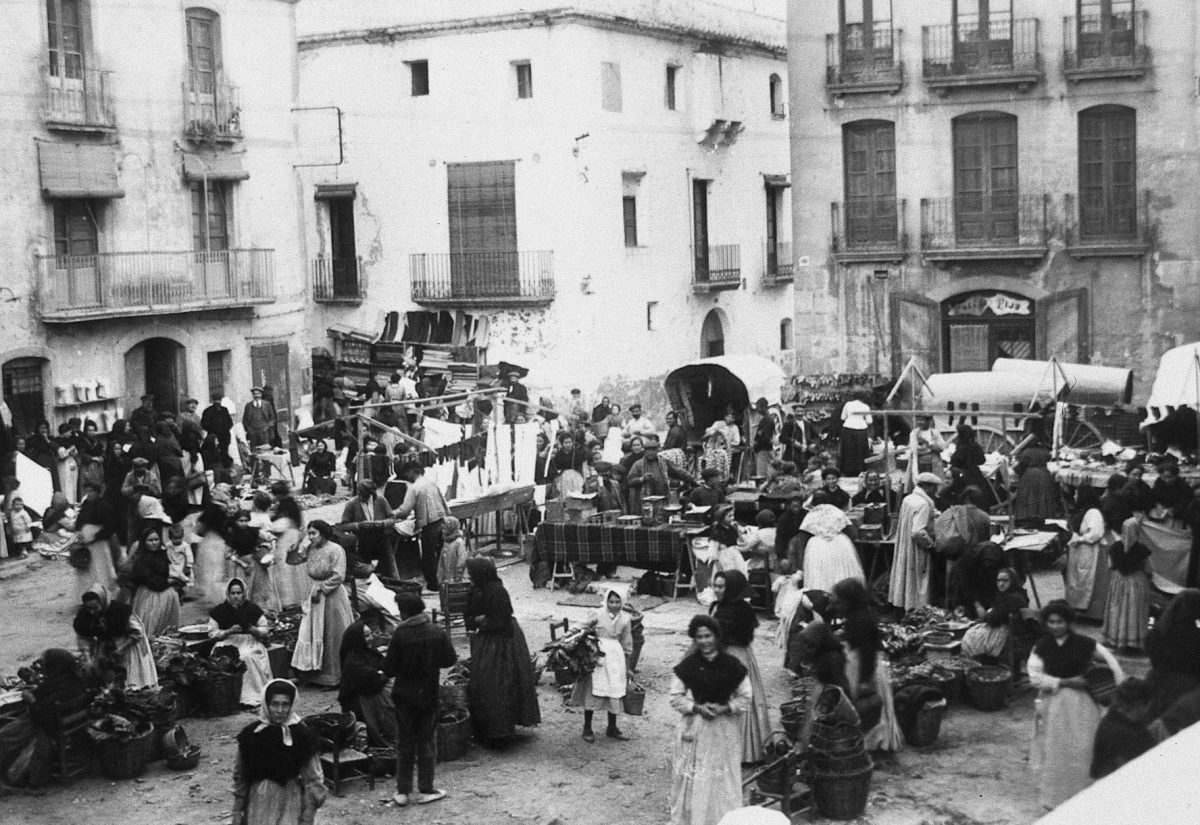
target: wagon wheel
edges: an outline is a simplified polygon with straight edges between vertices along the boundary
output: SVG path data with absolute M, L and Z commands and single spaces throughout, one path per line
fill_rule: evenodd
M 1079 414 L 1065 418 L 1062 427 L 1062 447 L 1078 452 L 1098 452 L 1106 440 L 1101 431 Z
M 1010 455 L 1015 445 L 1015 441 L 998 427 L 987 425 L 977 425 L 975 429 L 977 441 L 986 455 L 995 452 L 1005 455 Z M 956 438 L 956 434 L 947 437 L 947 444 L 953 443 Z

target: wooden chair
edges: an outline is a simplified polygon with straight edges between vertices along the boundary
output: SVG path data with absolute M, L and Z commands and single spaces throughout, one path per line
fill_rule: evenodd
M 569 623 L 568 618 L 565 617 L 557 622 L 550 622 L 549 627 L 552 642 L 557 641 L 558 637 L 557 631 L 560 629 L 565 637 L 569 632 Z
M 375 778 L 373 758 L 369 754 L 361 752 L 349 747 L 337 749 L 332 740 L 319 736 L 318 741 L 322 752 L 320 758 L 326 784 L 329 785 L 334 795 L 341 796 L 341 787 L 344 783 L 360 779 L 366 781 L 373 792 L 375 785 Z
M 469 582 L 444 582 L 439 585 L 440 611 L 447 635 L 451 635 L 455 617 L 463 619 L 461 626 L 465 629 L 465 615 L 467 608 L 469 594 L 473 585 Z
M 86 735 L 92 696 L 85 693 L 73 699 L 57 702 L 55 716 L 56 724 L 51 736 L 57 775 L 61 781 L 68 782 L 91 771 L 93 759 L 91 744 Z

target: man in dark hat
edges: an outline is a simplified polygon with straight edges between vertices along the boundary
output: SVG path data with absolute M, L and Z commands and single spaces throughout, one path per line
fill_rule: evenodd
M 259 387 L 251 388 L 252 400 L 245 406 L 243 414 L 243 423 L 251 449 L 270 444 L 271 440 L 271 433 L 275 430 L 276 420 L 275 410 L 272 404 L 263 397 L 263 390 Z
M 357 553 L 363 560 L 378 562 L 377 570 L 381 575 L 392 578 L 400 578 L 395 556 L 396 532 L 392 529 L 396 519 L 392 509 L 383 496 L 378 494 L 376 484 L 367 478 L 357 484 L 356 497 L 347 502 L 343 510 L 340 527 L 346 531 L 357 535 Z
M 154 407 L 154 397 L 151 393 L 141 396 L 141 406 L 134 410 L 130 416 L 130 426 L 136 432 L 139 427 L 145 427 L 152 431 L 157 419 L 157 413 Z
M 220 391 L 212 391 L 211 396 L 211 405 L 205 409 L 200 418 L 200 425 L 205 434 L 202 444 L 202 452 L 206 467 L 214 470 L 217 482 L 224 480 L 225 471 L 229 468 L 231 461 L 229 454 L 233 424 L 232 416 L 221 402 L 224 394 Z
M 622 498 L 619 485 L 613 478 L 613 465 L 609 462 L 601 460 L 592 464 L 596 474 L 587 480 L 584 488 L 585 492 L 592 492 L 596 494 L 595 504 L 598 511 L 623 511 Z
M 770 464 L 774 456 L 774 442 L 776 431 L 776 425 L 774 417 L 769 413 L 769 406 L 766 398 L 760 397 L 755 404 L 753 432 L 753 447 L 755 459 L 755 477 L 767 477 L 770 469 Z
M 516 415 L 526 413 L 527 405 L 512 402 L 528 402 L 529 398 L 527 387 L 520 383 L 520 372 L 516 370 L 510 370 L 506 377 L 506 391 L 505 398 L 512 401 L 507 400 L 504 406 L 506 423 L 515 423 Z

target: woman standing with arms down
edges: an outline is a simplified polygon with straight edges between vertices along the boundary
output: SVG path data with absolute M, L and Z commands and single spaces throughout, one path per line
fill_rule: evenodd
M 1100 709 L 1089 693 L 1084 675 L 1094 662 L 1108 666 L 1119 684 L 1124 679 L 1123 672 L 1115 657 L 1092 639 L 1073 632 L 1075 610 L 1064 600 L 1054 600 L 1044 607 L 1040 616 L 1048 632 L 1035 646 L 1028 660 L 1029 681 L 1039 692 L 1035 710 L 1035 727 L 1030 762 L 1037 783 L 1040 803 L 1047 809 L 1054 808 L 1090 784 L 1089 768 L 1095 735 L 1101 719 Z
M 514 736 L 516 726 L 529 727 L 539 724 L 541 719 L 531 661 L 524 635 L 514 616 L 510 598 L 490 558 L 476 556 L 467 562 L 468 575 L 472 584 L 466 612 L 466 628 L 471 634 L 472 676 L 468 688 L 469 710 L 479 737 L 495 745 L 505 744 Z
M 757 661 L 752 648 L 755 628 L 759 625 L 753 609 L 746 600 L 749 589 L 747 578 L 738 571 L 730 570 L 714 575 L 713 590 L 717 600 L 710 609 L 710 614 L 720 629 L 720 640 L 726 652 L 738 660 L 746 669 L 753 695 L 753 700 L 739 719 L 742 737 L 741 758 L 743 763 L 756 764 L 764 759 L 764 743 L 771 730 L 765 692 Z
M 742 806 L 740 756 L 742 736 L 740 720 L 754 700 L 746 668 L 737 658 L 721 650 L 718 641 L 721 629 L 715 619 L 697 614 L 689 622 L 688 633 L 694 644 L 692 651 L 674 668 L 669 694 L 671 706 L 680 716 L 672 760 L 672 776 L 669 799 L 671 825 L 716 825 L 726 813 Z
M 632 625 L 630 615 L 623 610 L 625 598 L 620 591 L 611 587 L 606 590 L 604 603 L 585 626 L 594 628 L 603 657 L 593 672 L 582 674 L 576 682 L 569 704 L 584 708 L 583 739 L 589 743 L 596 741 L 592 725 L 595 710 L 607 712 L 606 737 L 623 741 L 629 739 L 617 728 L 617 714 L 623 711 L 622 698 L 626 692 L 628 660 L 633 651 Z
M 153 640 L 166 631 L 179 626 L 180 612 L 179 593 L 169 585 L 169 561 L 163 542 L 160 524 L 144 528 L 139 538 L 137 551 L 133 561 L 131 578 L 137 587 L 132 603 L 133 612 L 142 623 L 149 641 Z
M 311 581 L 309 597 L 304 602 L 304 613 L 292 659 L 292 667 L 301 673 L 309 673 L 308 680 L 325 688 L 339 685 L 341 678 L 340 645 L 346 630 L 353 622 L 352 608 L 344 584 L 346 572 L 346 557 L 344 549 L 332 540 L 333 529 L 326 521 L 314 520 L 308 524 L 309 547 L 306 568 Z
M 289 681 L 274 678 L 263 690 L 258 720 L 247 725 L 237 736 L 237 752 L 234 773 L 234 798 L 230 825 L 311 825 L 327 794 L 319 757 L 316 737 L 300 720 L 294 709 L 298 689 Z

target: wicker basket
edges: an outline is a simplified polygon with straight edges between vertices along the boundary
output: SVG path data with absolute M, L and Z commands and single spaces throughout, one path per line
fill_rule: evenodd
M 568 667 L 555 667 L 554 672 L 556 685 L 563 687 L 574 684 L 576 680 L 576 676 L 573 670 Z
M 383 777 L 394 776 L 396 769 L 396 754 L 394 748 L 386 747 L 371 747 L 366 751 L 371 758 L 372 773 L 377 777 Z
M 1005 666 L 983 666 L 968 671 L 966 675 L 967 690 L 973 705 L 979 710 L 992 711 L 1003 709 L 1007 703 L 1012 680 L 1011 671 Z
M 847 820 L 859 817 L 865 810 L 869 792 L 873 769 L 870 767 L 851 773 L 830 774 L 818 772 L 814 774 L 812 787 L 815 804 L 821 815 L 833 819 Z
M 755 782 L 760 793 L 772 796 L 783 796 L 795 780 L 796 774 L 794 765 L 790 768 L 785 758 L 791 750 L 791 744 L 776 731 L 768 739 L 764 745 L 765 762 L 774 766 L 763 771 Z
M 190 745 L 186 750 L 180 753 L 166 757 L 166 763 L 169 768 L 179 771 L 195 769 L 199 764 L 201 756 L 201 748 L 197 745 Z
M 628 682 L 626 692 L 622 700 L 623 711 L 626 715 L 639 716 L 643 714 L 646 695 L 645 690 L 642 686 L 631 680 Z
M 858 752 L 839 756 L 830 756 L 820 752 L 812 751 L 812 764 L 815 772 L 826 774 L 835 775 L 854 773 L 873 767 L 871 758 L 864 748 Z
M 463 758 L 468 752 L 471 733 L 470 729 L 471 725 L 468 712 L 463 709 L 457 709 L 451 714 L 442 718 L 437 725 L 436 740 L 436 750 L 437 762 L 448 762 Z
M 963 677 L 964 671 L 957 671 L 946 669 L 942 669 L 913 680 L 912 684 L 929 686 L 939 691 L 944 699 L 948 702 L 958 701 L 961 697 L 964 682 Z
M 933 745 L 938 738 L 947 701 L 943 700 L 934 702 L 925 702 L 917 712 L 913 723 L 902 730 L 907 744 L 913 747 L 927 747 Z
M 338 750 L 352 746 L 356 735 L 356 719 L 353 713 L 346 714 L 333 712 L 309 715 L 303 718 L 303 723 L 315 736 L 329 740 L 333 747 Z
M 101 774 L 109 779 L 118 780 L 132 779 L 140 776 L 145 772 L 154 734 L 153 727 L 149 725 L 144 733 L 124 741 L 109 739 L 97 743 L 97 759 Z
M 443 708 L 468 708 L 468 687 L 465 681 L 456 681 L 444 683 L 439 686 L 439 699 Z
M 196 682 L 196 704 L 202 716 L 219 717 L 232 715 L 238 711 L 243 682 L 243 672 L 228 674 L 214 674 Z

